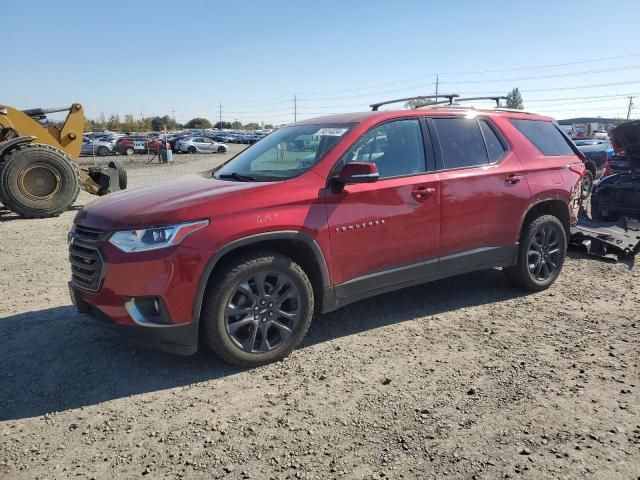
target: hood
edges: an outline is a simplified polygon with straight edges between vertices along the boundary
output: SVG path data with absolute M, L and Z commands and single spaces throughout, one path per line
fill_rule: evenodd
M 102 197 L 87 205 L 77 214 L 75 222 L 85 226 L 108 230 L 165 225 L 209 217 L 216 213 L 225 213 L 232 208 L 237 207 L 238 202 L 220 202 L 231 196 L 238 196 L 251 192 L 267 188 L 275 183 L 271 182 L 247 182 L 225 181 L 195 176 L 188 176 L 182 178 L 138 188 L 124 190 Z
M 640 120 L 634 120 L 636 121 L 626 122 L 614 128 L 611 132 L 612 143 L 617 154 L 624 151 L 630 162 L 632 170 L 640 170 Z

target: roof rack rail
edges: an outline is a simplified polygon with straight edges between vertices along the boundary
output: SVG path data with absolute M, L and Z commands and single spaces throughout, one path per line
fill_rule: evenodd
M 405 102 L 412 100 L 428 99 L 435 98 L 439 98 L 443 97 L 448 99 L 445 103 L 452 104 L 454 98 L 459 98 L 459 94 L 438 94 L 440 95 L 435 95 L 417 96 L 397 99 L 371 104 L 372 111 L 378 111 L 378 108 L 381 106 L 394 103 Z M 439 104 L 444 102 L 436 102 Z
M 456 99 L 456 103 L 469 101 L 488 100 L 492 100 L 496 102 L 496 108 L 500 108 L 501 107 L 500 102 L 500 100 L 507 100 L 506 96 L 484 96 L 479 97 L 472 97 L 460 98 Z

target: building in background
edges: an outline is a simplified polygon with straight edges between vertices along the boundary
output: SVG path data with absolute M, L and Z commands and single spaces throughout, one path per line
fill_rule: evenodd
M 624 119 L 614 118 L 586 117 L 581 117 L 579 118 L 575 118 L 560 120 L 558 120 L 558 123 L 565 132 L 573 138 L 591 138 L 603 132 L 608 132 L 616 126 L 625 121 Z

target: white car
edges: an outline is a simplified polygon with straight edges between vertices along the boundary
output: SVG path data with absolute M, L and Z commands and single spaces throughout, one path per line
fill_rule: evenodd
M 192 137 L 186 139 L 180 140 L 178 147 L 178 151 L 185 153 L 226 153 L 228 150 L 228 146 L 223 143 L 219 143 L 205 137 Z

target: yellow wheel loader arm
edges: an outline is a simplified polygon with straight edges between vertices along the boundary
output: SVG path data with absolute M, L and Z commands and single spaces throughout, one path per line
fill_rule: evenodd
M 0 202 L 7 208 L 24 217 L 37 218 L 56 216 L 66 210 L 75 202 L 80 188 L 93 195 L 102 195 L 125 188 L 127 183 L 126 172 L 118 162 L 112 161 L 107 165 L 79 169 L 77 163 L 82 147 L 84 123 L 83 108 L 78 102 L 66 108 L 18 110 L 8 106 L 0 105 Z M 69 112 L 60 127 L 52 124 L 43 125 L 39 120 L 45 120 L 48 113 Z
M 82 147 L 84 123 L 84 113 L 81 104 L 75 103 L 70 108 L 52 109 L 34 109 L 22 111 L 6 106 L 0 106 L 0 141 L 4 140 L 1 133 L 18 136 L 28 136 L 33 137 L 37 143 L 51 146 L 65 152 L 74 162 L 78 159 Z M 51 124 L 45 126 L 39 123 L 38 119 L 45 118 L 48 113 L 54 113 L 68 110 L 68 115 L 61 128 Z

